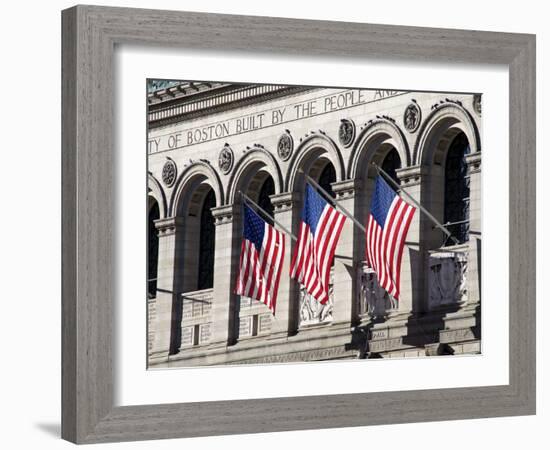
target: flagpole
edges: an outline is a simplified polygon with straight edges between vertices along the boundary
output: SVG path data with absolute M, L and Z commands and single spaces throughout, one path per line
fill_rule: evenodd
M 257 204 L 245 194 L 241 191 L 239 191 L 242 196 L 245 200 L 251 204 L 256 208 L 266 217 L 273 221 L 274 224 L 278 226 L 281 230 L 295 241 L 299 239 L 285 227 L 266 211 Z
M 382 174 L 387 181 L 398 191 L 402 193 L 423 213 L 435 224 L 435 227 L 440 229 L 444 232 L 447 237 L 452 239 L 455 244 L 459 243 L 457 239 L 450 233 L 446 227 L 442 224 L 427 210 L 418 202 L 403 188 L 394 181 L 389 174 L 388 174 L 379 166 L 375 162 L 370 163 L 375 167 L 379 174 Z
M 366 233 L 366 228 L 344 207 L 333 197 L 314 180 L 308 175 L 306 175 L 306 180 L 310 183 L 322 193 L 327 199 L 333 203 L 335 207 L 341 211 L 344 215 L 351 219 L 358 228 L 364 233 Z

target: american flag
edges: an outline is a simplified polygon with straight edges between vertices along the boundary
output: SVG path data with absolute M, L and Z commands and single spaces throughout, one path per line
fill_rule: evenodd
M 328 286 L 331 266 L 336 246 L 346 217 L 338 212 L 323 199 L 310 185 L 306 183 L 305 197 L 299 234 L 295 252 L 290 271 L 291 276 L 304 286 L 307 292 L 322 304 L 328 302 Z
M 398 301 L 400 293 L 400 270 L 404 245 L 408 230 L 416 208 L 403 201 L 381 176 L 377 176 L 375 189 L 372 198 L 366 233 L 366 256 L 368 265 L 376 272 L 379 284 L 385 291 Z
M 261 301 L 268 306 L 272 313 L 275 314 L 278 287 L 281 274 L 281 268 L 285 250 L 285 236 L 258 216 L 248 205 L 244 204 L 243 231 L 239 270 L 236 289 L 237 294 Z

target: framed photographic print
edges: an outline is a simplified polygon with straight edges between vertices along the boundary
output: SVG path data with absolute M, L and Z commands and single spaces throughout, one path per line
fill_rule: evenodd
M 83 6 L 63 11 L 63 437 L 77 443 L 199 436 L 527 414 L 535 412 L 535 221 L 535 37 L 529 35 Z
M 148 343 L 150 368 L 243 363 L 251 364 L 481 353 L 481 207 L 481 94 L 247 84 L 212 81 L 148 80 Z

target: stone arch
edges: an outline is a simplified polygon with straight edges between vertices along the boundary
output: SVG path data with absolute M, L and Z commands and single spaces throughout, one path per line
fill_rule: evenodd
M 467 110 L 457 103 L 445 103 L 433 111 L 426 119 L 420 128 L 414 151 L 413 160 L 415 165 L 431 165 L 435 158 L 444 155 L 451 141 L 461 132 L 465 134 L 468 140 L 470 147 L 472 153 L 481 151 L 481 145 L 480 134 L 474 120 Z
M 291 191 L 295 190 L 297 181 L 300 169 L 308 169 L 319 157 L 323 157 L 333 164 L 336 174 L 336 182 L 343 181 L 345 175 L 344 162 L 340 150 L 334 141 L 324 134 L 318 133 L 313 133 L 302 140 L 302 141 L 296 149 L 290 161 L 285 183 L 285 187 L 287 191 Z
M 247 186 L 256 179 L 262 182 L 270 175 L 274 182 L 276 194 L 281 193 L 283 189 L 283 181 L 281 171 L 277 162 L 271 153 L 262 148 L 257 147 L 246 152 L 239 160 L 236 164 L 232 172 L 229 180 L 226 200 L 227 204 L 231 204 L 235 202 L 237 193 L 243 186 Z
M 402 131 L 392 122 L 386 119 L 377 119 L 365 127 L 361 132 L 352 150 L 348 167 L 348 179 L 362 178 L 362 174 L 367 172 L 366 164 L 370 162 L 380 147 L 386 145 L 394 147 L 398 153 L 402 163 L 402 167 L 410 166 L 411 161 L 410 150 L 406 139 Z
M 148 196 L 153 198 L 157 203 L 159 207 L 160 217 L 161 219 L 167 217 L 167 205 L 166 196 L 159 181 L 153 176 L 151 172 L 148 172 L 147 181 L 147 190 Z M 147 208 L 149 211 L 150 204 L 148 202 Z
M 210 186 L 213 190 L 216 198 L 216 206 L 222 206 L 224 199 L 224 195 L 221 181 L 217 173 L 210 164 L 202 161 L 198 161 L 191 164 L 184 169 L 178 178 L 175 184 L 169 207 L 169 213 L 173 216 L 178 215 L 178 210 L 184 202 L 185 196 L 196 187 L 203 183 Z

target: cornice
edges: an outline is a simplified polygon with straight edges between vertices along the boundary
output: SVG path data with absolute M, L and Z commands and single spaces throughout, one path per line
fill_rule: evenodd
M 274 85 L 228 85 L 221 93 L 220 89 L 199 98 L 183 98 L 174 100 L 165 106 L 161 107 L 149 106 L 148 115 L 149 130 L 173 123 L 191 119 L 242 107 L 251 104 L 255 104 L 285 96 L 308 91 L 316 88 L 297 86 Z

